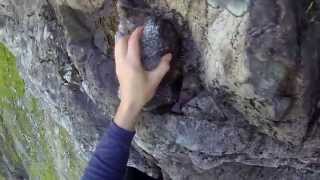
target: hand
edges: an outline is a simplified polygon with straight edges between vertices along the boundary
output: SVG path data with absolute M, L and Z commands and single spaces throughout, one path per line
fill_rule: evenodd
M 130 36 L 126 36 L 119 39 L 115 46 L 116 72 L 119 81 L 120 87 L 120 96 L 121 102 L 115 117 L 115 123 L 119 126 L 128 130 L 133 130 L 136 122 L 136 117 L 139 113 L 145 104 L 150 101 L 153 97 L 161 81 L 170 68 L 170 62 L 172 58 L 172 54 L 167 54 L 163 56 L 160 63 L 157 68 L 151 71 L 146 71 L 143 67 L 141 62 L 140 47 L 140 38 L 143 32 L 143 28 L 139 26 Z

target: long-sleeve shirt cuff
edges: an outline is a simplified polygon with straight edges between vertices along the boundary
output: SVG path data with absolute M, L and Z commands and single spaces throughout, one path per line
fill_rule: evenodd
M 120 127 L 113 122 L 112 121 L 108 129 L 105 136 L 109 136 L 114 138 L 120 141 L 124 144 L 128 144 L 130 148 L 131 142 L 135 134 L 135 132 L 132 132 L 124 129 Z
M 97 147 L 86 169 L 82 180 L 100 180 L 104 179 L 113 180 L 121 180 L 123 177 L 125 172 L 126 166 L 129 156 L 129 152 L 132 140 L 136 132 L 131 132 L 121 128 L 112 121 L 109 127 L 97 146 Z

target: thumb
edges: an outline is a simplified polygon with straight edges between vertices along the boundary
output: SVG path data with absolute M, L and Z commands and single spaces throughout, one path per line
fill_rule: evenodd
M 157 87 L 160 83 L 163 78 L 169 70 L 170 68 L 170 62 L 172 58 L 172 54 L 170 53 L 168 53 L 161 58 L 161 62 L 159 64 L 155 69 L 150 72 L 150 76 L 151 80 L 153 83 L 153 85 Z

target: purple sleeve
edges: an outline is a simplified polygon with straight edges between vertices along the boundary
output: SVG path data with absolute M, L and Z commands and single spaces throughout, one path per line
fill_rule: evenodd
M 105 134 L 102 138 L 100 142 L 97 146 L 95 151 L 83 175 L 82 180 L 122 180 L 125 174 L 126 166 L 129 156 L 129 151 L 131 143 L 135 133 L 134 132 L 130 132 L 119 127 L 114 123 L 112 122 Z

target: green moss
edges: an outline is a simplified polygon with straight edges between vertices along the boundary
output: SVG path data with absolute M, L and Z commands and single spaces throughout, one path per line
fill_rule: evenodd
M 5 180 L 5 177 L 0 174 L 0 180 Z
M 65 179 L 80 179 L 81 173 L 84 167 L 85 161 L 79 157 L 75 150 L 73 142 L 66 130 L 55 123 L 55 121 L 46 116 L 39 106 L 36 99 L 25 93 L 23 80 L 19 76 L 14 57 L 0 42 L 0 132 L 0 163 L 3 162 L 3 156 L 9 161 L 10 166 L 14 167 L 13 172 L 16 175 L 25 177 L 26 176 L 30 179 L 50 180 Z M 0 180 L 3 176 L 5 180 L 6 174 L 0 170 Z M 57 135 L 56 131 L 60 132 Z
M 6 136 L 5 139 L 1 139 L 1 144 L 5 144 L 1 146 L 1 154 L 5 154 L 5 157 L 9 160 L 10 164 L 17 167 L 22 164 L 22 162 L 20 158 L 15 149 L 13 140 L 12 139 L 10 136 Z
M 3 161 L 2 158 L 6 158 L 9 164 L 16 170 L 15 174 L 21 174 L 25 173 L 20 170 L 22 166 L 22 162 L 21 158 L 16 150 L 16 142 L 12 133 L 11 132 L 11 126 L 7 126 L 7 121 L 14 122 L 15 114 L 10 113 L 15 105 L 17 99 L 24 95 L 24 82 L 19 76 L 16 66 L 15 58 L 14 57 L 3 44 L 0 43 L 0 146 L 1 146 L 0 150 L 0 154 L 3 154 L 0 158 L 0 162 Z M 3 177 L 7 176 L 4 173 L 2 176 Z
M 27 101 L 34 102 L 34 98 L 27 100 L 27 97 L 24 101 L 20 101 L 20 103 L 12 103 L 17 105 L 16 106 L 12 105 L 10 109 L 6 109 L 0 116 L 2 116 L 2 128 L 7 132 L 3 133 L 6 134 L 5 141 L 2 143 L 5 148 L 3 150 L 6 157 L 10 157 L 10 162 L 16 166 L 20 166 L 23 165 L 27 171 L 29 175 L 30 179 L 58 179 L 53 159 L 53 156 L 46 138 L 45 135 L 45 127 L 43 115 L 38 109 L 35 109 L 35 106 L 28 106 L 32 108 L 28 108 L 20 107 L 16 104 L 28 104 Z M 22 163 L 21 159 L 25 160 Z
M 55 180 L 59 179 L 56 172 L 54 168 L 55 168 L 53 164 L 52 163 L 54 162 L 43 161 L 45 162 L 35 162 L 31 163 L 30 167 L 28 168 L 29 176 L 30 179 L 38 179 L 43 180 L 41 179 L 48 180 Z
M 30 125 L 28 126 L 33 130 L 32 134 L 29 134 L 35 141 L 29 142 L 29 154 L 31 158 L 29 172 L 30 179 L 42 179 L 51 180 L 58 179 L 58 177 L 55 166 L 53 153 L 54 149 L 52 149 L 48 140 L 45 133 L 51 130 L 45 128 L 50 128 L 46 123 L 44 116 L 41 111 L 37 107 L 36 99 L 32 98 L 29 103 L 32 103 L 27 107 L 31 107 L 28 110 L 32 116 L 32 120 Z M 27 134 L 29 133 L 25 132 L 22 133 Z M 30 120 L 26 122 L 30 122 L 31 118 Z
M 60 142 L 61 142 L 62 147 L 64 147 L 66 153 L 64 158 L 68 160 L 67 165 L 68 170 L 69 168 L 68 177 L 71 179 L 79 179 L 82 172 L 85 166 L 86 162 L 78 157 L 75 153 L 74 147 L 72 145 L 70 137 L 68 133 L 65 129 L 61 128 L 59 131 Z M 80 171 L 80 175 L 79 173 Z
M 24 95 L 24 83 L 22 79 L 20 77 L 18 72 L 16 68 L 16 62 L 14 57 L 3 44 L 0 43 L 0 96 L 5 97 L 10 97 L 14 98 L 18 96 L 20 97 Z

